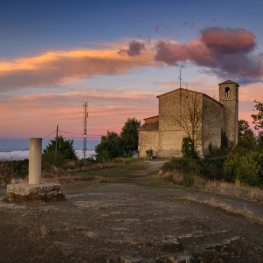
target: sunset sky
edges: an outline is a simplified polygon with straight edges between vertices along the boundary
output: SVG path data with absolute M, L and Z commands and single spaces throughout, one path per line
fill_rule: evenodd
M 52 139 L 57 125 L 63 136 L 71 138 L 81 137 L 83 132 L 83 103 L 88 101 L 88 140 L 97 139 L 108 130 L 119 132 L 127 118 L 135 117 L 139 120 L 158 114 L 158 101 L 156 96 L 170 91 L 179 87 L 179 74 L 182 67 L 182 87 L 202 92 L 218 99 L 218 83 L 230 79 L 240 83 L 239 118 L 250 121 L 255 99 L 263 101 L 262 81 L 263 77 L 263 35 L 262 30 L 263 18 L 262 14 L 263 4 L 261 0 L 246 1 L 242 0 L 207 1 L 201 0 L 164 0 L 160 1 L 150 0 L 130 1 L 108 0 L 0 0 L 0 118 L 1 122 L 0 139 L 15 138 L 46 137 L 50 134 Z

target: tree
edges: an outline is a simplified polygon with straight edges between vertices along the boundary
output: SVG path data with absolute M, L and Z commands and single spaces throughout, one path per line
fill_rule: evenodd
M 74 140 L 66 140 L 63 136 L 59 136 L 59 137 L 52 139 L 46 148 L 43 152 L 43 157 L 45 157 L 47 155 L 53 155 L 55 158 L 55 154 L 59 155 L 60 157 L 66 160 L 77 160 L 78 158 L 76 154 L 75 150 L 73 146 Z
M 139 121 L 134 118 L 128 118 L 123 127 L 120 136 L 123 144 L 123 148 L 126 153 L 126 155 L 130 155 L 138 149 L 138 130 L 140 126 L 140 121 Z
M 98 160 L 103 161 L 107 161 L 113 158 L 116 158 L 122 156 L 123 148 L 122 142 L 120 136 L 115 132 L 113 132 L 107 131 L 107 135 L 106 136 L 102 136 L 101 139 L 100 143 L 95 147 L 95 150 L 97 154 Z
M 191 139 L 194 145 L 194 149 L 196 149 L 197 145 L 200 141 L 202 138 L 201 128 L 202 120 L 202 95 L 196 92 L 187 92 L 186 96 L 181 96 L 180 103 L 180 108 L 179 112 L 176 112 L 176 114 L 172 113 L 172 119 L 183 129 L 186 134 L 185 138 L 186 137 L 187 137 Z
M 257 113 L 256 114 L 252 114 L 251 116 L 253 119 L 253 124 L 255 124 L 255 130 L 259 130 L 263 129 L 263 102 L 260 102 L 256 100 L 253 101 L 255 102 L 254 109 L 255 107 L 254 112 L 256 109 Z
M 242 120 L 238 120 L 238 138 L 240 139 L 245 135 L 249 133 L 253 133 L 253 132 L 250 128 L 249 124 L 246 120 L 240 119 Z
M 132 155 L 134 151 L 137 151 L 138 147 L 138 130 L 140 126 L 140 122 L 134 118 L 128 118 L 123 127 L 120 135 L 114 132 L 107 131 L 107 135 L 101 137 L 100 143 L 96 146 L 95 150 L 97 154 L 98 159 L 102 161 L 107 161 L 114 158 L 126 156 L 125 157 Z
M 195 148 L 193 140 L 189 137 L 184 137 L 182 141 L 182 149 L 183 157 L 186 158 L 192 158 L 197 159 L 199 157 L 198 153 Z
M 229 157 L 224 164 L 224 173 L 225 179 L 226 179 L 231 182 L 235 182 L 237 180 L 243 183 L 254 186 L 254 185 L 258 185 L 260 181 L 260 171 L 261 167 L 260 166 L 253 155 L 253 152 L 248 152 L 244 154 L 238 154 L 238 153 Z

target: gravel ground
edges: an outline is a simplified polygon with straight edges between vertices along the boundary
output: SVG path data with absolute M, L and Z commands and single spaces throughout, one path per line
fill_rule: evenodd
M 130 180 L 129 183 L 115 184 L 110 183 L 92 185 L 88 182 L 74 183 L 63 186 L 67 201 L 52 203 L 19 203 L 15 204 L 0 202 L 0 262 L 78 262 L 82 263 L 119 262 L 123 263 L 178 262 L 263 262 L 263 224 L 255 220 L 204 204 L 184 199 L 192 195 L 198 197 L 198 193 L 191 193 L 179 190 L 152 188 L 136 184 Z M 259 211 L 259 217 L 263 210 L 263 205 L 249 202 Z M 236 202 L 241 206 L 244 201 L 233 200 L 233 206 Z M 200 194 L 203 198 L 211 198 L 211 196 Z M 159 168 L 154 164 L 151 172 Z M 145 172 L 136 174 L 144 178 Z M 5 188 L 1 187 L 0 193 L 4 194 Z

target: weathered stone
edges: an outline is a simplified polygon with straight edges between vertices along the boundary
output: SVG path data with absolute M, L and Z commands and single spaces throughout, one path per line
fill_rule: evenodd
M 7 185 L 7 190 L 5 198 L 5 200 L 10 201 L 17 201 L 22 200 L 20 201 L 33 200 L 54 201 L 61 200 L 65 200 L 65 195 L 61 192 L 61 188 L 59 184 L 50 183 L 46 183 L 34 185 L 26 184 L 27 183 L 23 183 L 21 184 L 13 184 Z
M 221 145 L 221 133 L 224 132 L 231 143 L 236 144 L 238 137 L 238 89 L 239 85 L 235 82 L 229 80 L 219 84 L 219 102 L 203 93 L 185 89 L 179 89 L 157 96 L 159 100 L 159 116 L 156 116 L 144 119 L 145 123 L 139 128 L 139 144 L 141 157 L 146 157 L 146 150 L 153 149 L 153 154 L 162 157 L 178 157 L 182 156 L 181 148 L 183 138 L 191 135 L 189 131 L 194 131 L 194 136 L 196 140 L 196 147 L 201 156 L 209 155 L 209 147 L 219 148 Z M 194 112 L 195 119 L 192 118 Z

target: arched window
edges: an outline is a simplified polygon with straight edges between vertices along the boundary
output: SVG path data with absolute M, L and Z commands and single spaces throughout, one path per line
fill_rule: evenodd
M 230 97 L 230 89 L 231 88 L 227 87 L 225 89 L 225 97 Z

